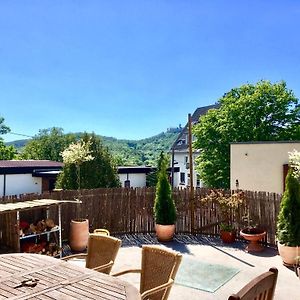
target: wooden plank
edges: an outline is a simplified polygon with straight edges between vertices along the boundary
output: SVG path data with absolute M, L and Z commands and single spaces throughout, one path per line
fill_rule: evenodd
M 63 200 L 43 199 L 39 199 L 41 200 L 35 200 L 22 202 L 10 203 L 0 204 L 0 213 L 1 213 L 26 210 L 36 208 L 46 207 L 49 206 L 62 204 L 67 203 L 78 203 L 77 201 Z
M 138 291 L 124 282 L 116 278 L 62 261 L 52 258 L 40 255 L 28 254 L 13 254 L 0 256 L 0 260 L 3 264 L 5 258 L 8 260 L 7 265 L 11 266 L 11 262 L 15 262 L 17 257 L 21 262 L 21 259 L 26 257 L 25 265 L 28 267 L 28 258 L 33 260 L 32 269 L 26 273 L 20 272 L 13 266 L 12 270 L 13 274 L 0 283 L 0 295 L 12 299 L 42 299 L 46 300 L 53 299 L 105 299 L 109 300 L 118 299 L 131 299 L 126 297 L 126 290 L 128 285 L 129 294 L 133 293 L 132 299 L 139 299 L 139 295 Z M 14 286 L 23 280 L 33 278 L 39 279 L 37 286 L 33 289 L 25 287 L 14 289 Z M 35 266 L 39 260 L 45 265 L 41 268 Z
M 107 299 L 126 299 L 126 295 L 125 290 L 124 288 L 124 293 L 119 293 L 118 291 L 114 291 L 114 293 L 111 293 L 111 290 L 107 291 L 107 286 L 99 285 L 93 281 L 88 282 L 86 281 L 82 281 L 79 285 L 82 289 L 87 290 L 92 294 L 99 298 L 101 295 Z

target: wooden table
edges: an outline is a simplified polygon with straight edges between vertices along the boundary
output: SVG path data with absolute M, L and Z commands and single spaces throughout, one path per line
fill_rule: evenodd
M 130 284 L 120 279 L 88 269 L 57 259 L 43 255 L 22 253 L 8 254 L 0 255 L 0 299 L 37 299 L 41 300 L 78 299 L 123 299 L 134 300 L 141 299 L 138 290 Z M 27 286 L 31 283 L 36 286 Z M 21 285 L 22 281 L 26 283 Z

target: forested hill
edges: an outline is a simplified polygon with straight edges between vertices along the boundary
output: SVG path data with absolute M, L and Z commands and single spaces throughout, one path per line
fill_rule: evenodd
M 131 140 L 117 139 L 112 137 L 100 136 L 102 140 L 104 145 L 108 147 L 111 152 L 116 159 L 118 165 L 125 165 L 129 166 L 140 165 L 146 165 L 155 166 L 158 157 L 161 151 L 169 151 L 172 145 L 180 132 L 180 128 L 173 128 L 154 136 L 147 138 L 139 140 Z M 13 145 L 20 151 L 26 144 L 30 140 L 17 140 L 12 142 L 6 143 L 8 145 Z
M 113 154 L 118 160 L 118 165 L 149 165 L 154 166 L 161 151 L 169 151 L 171 147 L 178 135 L 178 132 L 164 132 L 152 137 L 144 139 L 133 141 L 135 140 L 119 140 L 114 138 L 104 137 L 102 136 L 103 143 L 110 149 Z

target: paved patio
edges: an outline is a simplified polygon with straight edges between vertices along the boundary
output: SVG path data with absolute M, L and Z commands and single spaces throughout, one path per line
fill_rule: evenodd
M 300 299 L 300 281 L 293 271 L 283 266 L 281 259 L 276 250 L 268 247 L 264 252 L 255 255 L 244 252 L 245 243 L 241 242 L 237 242 L 232 245 L 225 245 L 217 238 L 213 238 L 199 235 L 195 236 L 189 235 L 177 235 L 173 242 L 162 244 L 158 243 L 154 235 L 126 235 L 120 237 L 123 241 L 123 245 L 117 257 L 117 259 L 112 271 L 113 273 L 127 268 L 138 268 L 140 265 L 141 251 L 140 247 L 144 244 L 158 244 L 178 251 L 185 255 L 210 263 L 220 264 L 237 268 L 241 271 L 214 293 L 207 292 L 196 289 L 186 287 L 176 284 L 172 288 L 169 299 L 173 300 L 182 299 L 227 299 L 230 294 L 236 292 L 253 278 L 261 273 L 266 271 L 271 267 L 277 267 L 279 271 L 278 279 L 275 296 L 275 299 Z M 138 275 L 134 274 L 122 276 L 123 279 L 129 280 L 137 286 L 139 286 Z

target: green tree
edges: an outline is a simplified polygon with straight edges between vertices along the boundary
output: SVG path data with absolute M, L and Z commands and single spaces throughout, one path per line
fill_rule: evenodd
M 157 224 L 166 225 L 171 225 L 175 223 L 176 219 L 176 209 L 175 204 L 172 197 L 172 191 L 171 186 L 169 182 L 166 169 L 167 169 L 168 160 L 164 156 L 161 152 L 160 161 L 161 164 L 159 166 L 160 170 L 158 173 L 158 179 L 156 187 L 156 193 L 154 205 L 154 212 L 155 220 Z
M 262 141 L 300 140 L 300 114 L 299 112 L 300 108 L 298 100 L 294 95 L 292 91 L 287 89 L 285 81 L 273 84 L 268 81 L 260 81 L 255 85 L 247 84 L 237 88 L 233 89 L 224 95 L 219 101 L 220 108 L 211 110 L 205 115 L 200 118 L 199 123 L 194 126 L 193 131 L 196 138 L 193 147 L 201 150 L 200 154 L 196 161 L 197 169 L 207 186 L 218 188 L 229 188 L 230 166 L 230 142 Z
M 167 167 L 169 159 L 165 156 L 163 151 L 161 151 L 159 158 L 157 162 L 157 166 L 155 171 L 150 172 L 146 177 L 146 184 L 148 187 L 155 186 L 157 185 L 158 179 L 158 175 L 164 166 L 166 166 Z
M 12 146 L 6 146 L 4 143 L 2 138 L 0 136 L 0 160 L 10 160 L 15 158 L 16 154 L 16 149 Z M 10 132 L 10 128 L 4 124 L 4 118 L 2 117 L 0 117 L 0 135 L 9 133 Z
M 299 179 L 294 176 L 292 169 L 290 169 L 286 178 L 286 188 L 281 201 L 277 224 L 277 238 L 280 243 L 290 247 L 300 246 L 300 218 L 299 220 L 300 212 L 300 186 Z
M 73 134 L 64 134 L 62 128 L 53 127 L 53 128 L 39 130 L 39 133 L 30 141 L 26 145 L 23 150 L 21 154 L 21 158 L 26 159 L 49 160 L 58 161 L 62 161 L 61 152 L 66 148 L 72 143 L 76 141 L 76 136 Z
M 4 141 L 0 141 L 0 160 L 10 160 L 16 158 L 16 149 L 12 146 L 7 146 L 2 142 Z
M 6 125 L 4 123 L 4 118 L 2 117 L 0 117 L 0 135 L 6 134 L 10 132 L 10 128 Z
M 77 189 L 79 186 L 78 181 L 80 184 L 80 188 L 86 189 L 99 188 L 109 188 L 116 187 L 120 186 L 120 183 L 116 167 L 113 158 L 106 147 L 103 146 L 100 138 L 93 134 L 84 133 L 81 138 L 83 142 L 89 145 L 89 155 L 93 156 L 93 160 L 83 161 L 80 166 L 79 181 L 77 179 L 78 172 L 76 169 L 76 163 L 70 163 L 64 165 L 62 173 L 59 176 L 57 182 L 57 187 L 65 189 Z

